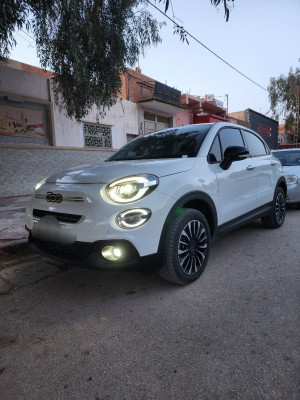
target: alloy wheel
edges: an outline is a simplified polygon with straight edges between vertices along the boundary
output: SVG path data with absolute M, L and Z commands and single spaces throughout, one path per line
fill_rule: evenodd
M 198 220 L 192 220 L 186 224 L 181 233 L 179 238 L 178 249 L 178 259 L 180 266 L 182 270 L 185 274 L 190 275 L 196 273 L 201 267 L 205 259 L 207 254 L 208 242 L 208 238 L 207 233 L 202 223 Z
M 284 193 L 279 192 L 276 199 L 275 208 L 275 213 L 277 221 L 279 224 L 283 223 L 285 217 L 286 209 L 286 205 L 285 196 L 282 194 Z

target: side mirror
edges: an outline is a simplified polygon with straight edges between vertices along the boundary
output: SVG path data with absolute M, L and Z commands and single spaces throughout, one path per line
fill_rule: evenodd
M 233 161 L 239 161 L 248 158 L 249 154 L 249 152 L 247 148 L 240 146 L 230 146 L 228 147 L 227 147 L 224 153 L 224 160 L 221 162 L 220 167 L 225 170 L 229 168 Z

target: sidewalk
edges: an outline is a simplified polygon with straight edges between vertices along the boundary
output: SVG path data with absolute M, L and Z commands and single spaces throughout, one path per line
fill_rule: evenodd
M 19 196 L 21 197 L 0 198 L 0 296 L 8 294 L 14 291 L 59 273 L 58 267 L 66 269 L 66 264 L 47 259 L 32 250 L 28 243 L 28 233 L 25 229 L 25 215 L 26 207 L 30 200 L 31 196 Z
M 19 248 L 26 247 L 27 245 L 27 241 L 28 233 L 25 229 L 25 210 L 31 196 L 21 196 L 19 197 L 12 197 L 0 198 L 0 252 L 6 252 L 10 253 L 15 251 Z

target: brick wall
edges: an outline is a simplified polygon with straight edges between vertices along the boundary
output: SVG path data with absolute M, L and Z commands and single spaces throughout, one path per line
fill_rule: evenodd
M 54 148 L 26 148 L 0 147 L 0 197 L 7 197 L 25 195 L 31 195 L 35 189 L 35 185 L 43 178 L 67 168 L 87 164 L 95 164 L 103 161 L 113 154 L 111 151 L 93 150 L 56 149 Z

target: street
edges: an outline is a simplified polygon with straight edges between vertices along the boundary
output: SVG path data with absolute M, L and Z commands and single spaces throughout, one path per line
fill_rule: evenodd
M 2 283 L 0 302 L 0 400 L 36 399 L 109 400 L 205 400 L 249 399 L 295 400 L 300 398 L 299 383 L 299 327 L 300 210 L 289 209 L 283 227 L 276 230 L 263 228 L 258 220 L 247 226 L 232 232 L 213 243 L 209 262 L 202 276 L 193 285 L 177 286 L 164 281 L 154 272 L 131 271 L 127 272 L 86 270 L 74 267 L 63 271 L 56 269 L 55 263 L 30 252 L 5 261 L 0 272 Z

